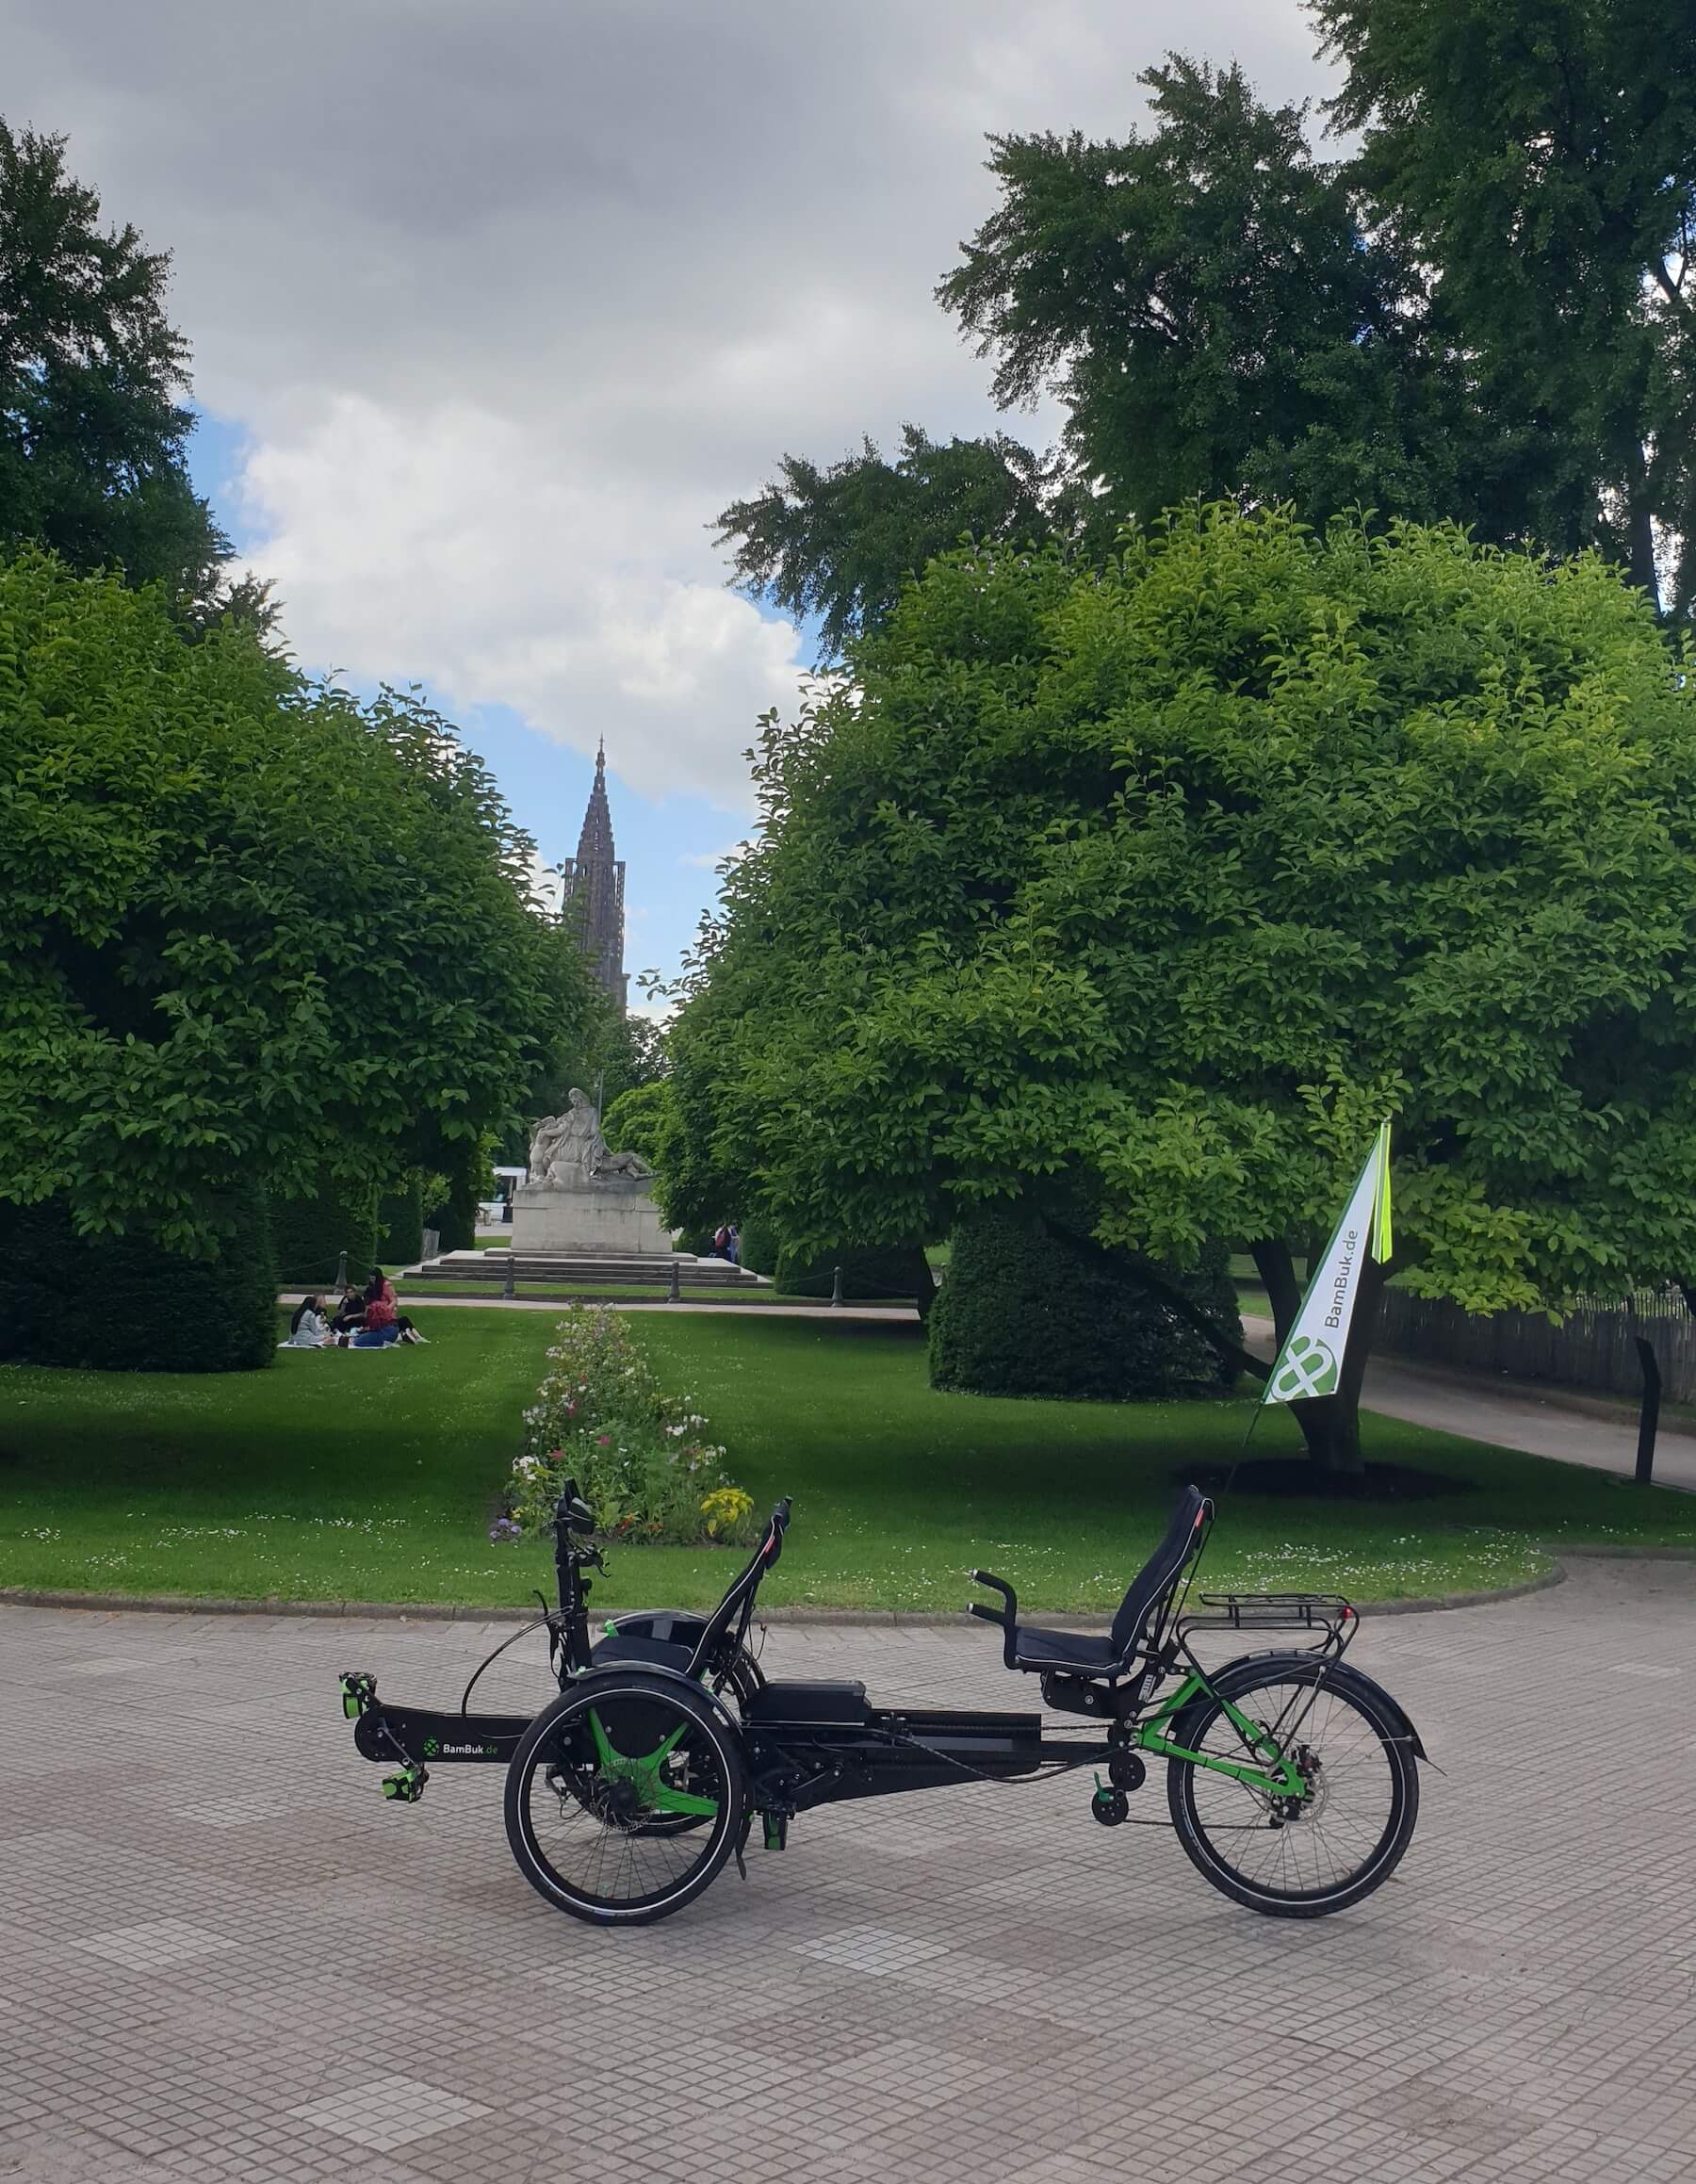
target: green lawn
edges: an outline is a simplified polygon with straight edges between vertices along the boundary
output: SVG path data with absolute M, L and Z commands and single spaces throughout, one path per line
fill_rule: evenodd
M 484 1531 L 552 1330 L 549 1314 L 420 1310 L 432 1346 L 393 1352 L 284 1353 L 267 1373 L 199 1378 L 0 1368 L 0 1584 L 183 1593 L 515 1604 L 547 1574 L 542 1549 L 492 1547 Z M 958 1605 L 972 1563 L 997 1568 L 1034 1607 L 1109 1608 L 1161 1525 L 1182 1463 L 1229 1459 L 1249 1416 L 1245 1402 L 1117 1407 L 939 1396 L 928 1389 L 918 1331 L 896 1324 L 784 1320 L 643 1315 L 637 1330 L 677 1387 L 693 1393 L 731 1450 L 733 1472 L 762 1503 L 791 1493 L 795 1524 L 768 1600 L 935 1608 Z M 1373 1419 L 1368 1453 L 1454 1476 L 1457 1491 L 1428 1503 L 1377 1509 L 1231 1496 L 1209 1554 L 1215 1583 L 1340 1589 L 1363 1599 L 1507 1585 L 1541 1569 L 1539 1539 L 1696 1545 L 1696 1499 Z M 723 1550 L 619 1549 L 595 1604 L 698 1603 L 717 1595 L 734 1562 Z M 1261 1452 L 1296 1446 L 1288 1418 L 1274 1412 L 1256 1430 Z

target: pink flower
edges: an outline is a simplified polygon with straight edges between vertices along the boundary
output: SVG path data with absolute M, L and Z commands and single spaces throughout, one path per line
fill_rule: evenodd
M 601 1445 L 607 1445 L 610 1440 L 610 1436 L 604 1433 L 596 1436 L 597 1442 Z

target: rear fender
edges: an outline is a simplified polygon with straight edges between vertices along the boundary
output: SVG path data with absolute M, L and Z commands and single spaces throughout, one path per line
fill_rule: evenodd
M 682 1672 L 655 1664 L 644 1664 L 640 1667 L 610 1664 L 603 1668 L 594 1668 L 572 1676 L 563 1687 L 563 1696 L 605 1691 L 609 1697 L 617 1692 L 633 1696 L 682 1686 L 711 1713 L 746 1765 L 746 1738 L 740 1719 L 709 1687 Z
M 1345 1660 L 1326 1659 L 1309 1650 L 1256 1654 L 1237 1658 L 1216 1671 L 1209 1671 L 1209 1684 L 1220 1696 L 1234 1698 L 1239 1687 L 1270 1671 L 1295 1672 L 1328 1688 L 1349 1691 L 1372 1699 L 1391 1719 L 1416 1759 L 1429 1761 L 1421 1738 L 1405 1709 L 1384 1687 Z M 1172 1741 L 1184 1745 L 1194 1724 L 1210 1702 L 1203 1692 L 1191 1701 L 1172 1721 L 1166 1733 Z

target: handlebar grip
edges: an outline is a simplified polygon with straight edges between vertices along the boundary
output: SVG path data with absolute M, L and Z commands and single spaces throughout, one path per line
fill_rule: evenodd
M 970 1574 L 971 1581 L 1000 1593 L 1004 1601 L 1010 1605 L 1015 1602 L 1014 1589 L 993 1573 L 974 1569 Z
M 971 1602 L 967 1604 L 967 1613 L 970 1616 L 992 1623 L 999 1627 L 1003 1626 L 1004 1615 L 1003 1611 L 992 1608 L 982 1603 Z

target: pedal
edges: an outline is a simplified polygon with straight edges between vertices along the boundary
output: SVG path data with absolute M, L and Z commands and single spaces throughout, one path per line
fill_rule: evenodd
M 376 1678 L 368 1673 L 351 1671 L 341 1674 L 339 1685 L 344 1714 L 347 1719 L 356 1719 L 376 1704 Z
M 428 1769 L 420 1764 L 412 1763 L 396 1773 L 383 1777 L 380 1787 L 385 1800 L 402 1803 L 417 1802 L 430 1778 Z
M 764 1834 L 764 1849 L 768 1851 L 780 1851 L 786 1848 L 789 1823 L 786 1816 L 770 1811 L 761 1814 Z

